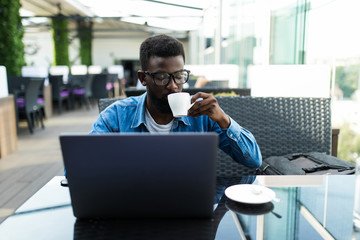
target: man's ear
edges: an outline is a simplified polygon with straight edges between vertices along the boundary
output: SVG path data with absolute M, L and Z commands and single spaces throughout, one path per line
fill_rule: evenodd
M 146 86 L 146 76 L 144 72 L 139 70 L 137 73 L 138 78 L 143 86 Z

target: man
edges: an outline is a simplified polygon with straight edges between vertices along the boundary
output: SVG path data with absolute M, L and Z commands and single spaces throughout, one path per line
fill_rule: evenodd
M 103 111 L 95 122 L 91 133 L 120 132 L 143 132 L 158 133 L 181 132 L 217 132 L 219 135 L 219 147 L 228 154 L 236 161 L 249 167 L 255 168 L 260 166 L 262 161 L 260 150 L 253 135 L 224 113 L 220 107 L 215 97 L 210 94 L 200 92 L 195 94 L 191 99 L 192 103 L 197 102 L 188 110 L 188 116 L 178 118 L 174 118 L 168 103 L 167 98 L 169 94 L 182 91 L 183 85 L 188 81 L 190 71 L 184 69 L 185 57 L 183 46 L 180 41 L 172 37 L 165 35 L 160 35 L 148 38 L 141 44 L 140 51 L 140 59 L 142 71 L 138 71 L 138 77 L 142 85 L 146 87 L 146 93 L 140 96 L 132 97 L 116 102 Z

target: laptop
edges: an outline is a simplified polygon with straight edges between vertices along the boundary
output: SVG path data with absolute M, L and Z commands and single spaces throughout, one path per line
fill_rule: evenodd
M 216 181 L 216 175 L 215 171 L 218 142 L 218 133 L 174 133 L 168 134 L 112 133 L 95 135 L 79 134 L 60 134 L 60 142 L 71 199 L 74 216 L 80 219 L 85 218 L 134 218 L 138 219 L 145 218 L 212 218 Z

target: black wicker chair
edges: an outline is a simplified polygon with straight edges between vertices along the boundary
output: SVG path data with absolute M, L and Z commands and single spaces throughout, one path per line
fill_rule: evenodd
M 331 150 L 331 122 L 330 99 L 326 98 L 295 98 L 273 97 L 216 97 L 223 110 L 243 127 L 247 129 L 253 133 L 260 147 L 263 158 L 276 155 L 282 155 L 290 153 L 315 151 L 330 154 Z M 244 175 L 256 175 L 256 169 L 251 169 L 239 164 L 231 159 L 228 155 L 219 150 L 218 153 L 217 176 L 226 177 L 234 177 Z M 100 112 L 108 106 L 119 99 L 99 99 L 99 110 Z
M 201 88 L 191 88 L 183 89 L 184 92 L 188 92 L 191 95 L 193 95 L 197 93 L 198 92 L 203 92 L 213 94 L 213 95 L 226 93 L 229 94 L 233 94 L 233 93 L 240 96 L 250 96 L 251 94 L 251 89 L 247 88 L 218 88 L 205 87 Z
M 110 92 L 113 97 L 115 93 L 114 90 L 114 85 L 117 80 L 118 82 L 117 74 L 101 73 L 103 74 L 97 74 L 93 75 L 92 90 L 92 98 L 96 100 L 98 100 L 102 98 L 108 98 Z
M 19 118 L 23 118 L 27 120 L 29 132 L 32 134 L 37 121 L 39 120 L 42 128 L 44 128 L 43 118 L 44 118 L 43 114 L 44 110 L 42 108 L 44 107 L 43 104 L 38 102 L 39 96 L 39 90 L 44 83 L 45 78 L 35 78 L 29 77 L 28 82 L 25 88 L 24 98 L 17 98 L 17 105 L 19 116 Z
M 223 110 L 243 127 L 252 132 L 256 139 L 264 159 L 270 156 L 276 156 L 299 152 L 308 152 L 315 151 L 330 154 L 331 150 L 331 124 L 330 99 L 324 98 L 292 98 L 270 97 L 217 97 L 219 103 Z M 241 174 L 255 174 L 254 170 L 238 164 L 234 162 L 231 158 L 221 151 L 219 151 L 219 157 L 218 168 L 221 172 L 218 174 L 227 176 Z
M 85 75 L 69 75 L 69 85 L 71 89 L 71 102 L 72 108 L 75 108 L 75 101 L 78 100 L 80 106 L 81 108 L 83 103 L 89 111 L 90 107 L 90 102 L 89 100 L 92 94 L 91 91 L 91 87 L 93 78 L 91 76 Z
M 52 101 L 53 103 L 57 103 L 58 114 L 62 114 L 63 102 L 66 101 L 66 107 L 69 111 L 70 107 L 70 89 L 68 89 L 64 86 L 63 81 L 63 76 L 61 75 L 49 75 L 49 81 L 51 85 L 52 91 Z
M 251 89 L 247 88 L 219 88 L 207 87 L 197 88 L 191 87 L 189 88 L 183 89 L 184 92 L 188 92 L 191 95 L 193 95 L 197 93 L 197 92 L 201 92 L 210 93 L 214 95 L 222 93 L 234 93 L 240 96 L 250 96 L 251 94 Z M 125 88 L 125 93 L 127 97 L 133 96 L 137 96 L 142 94 L 147 90 L 143 89 L 129 88 Z
M 33 129 L 35 125 L 35 120 L 39 120 L 41 124 L 42 128 L 44 128 L 43 119 L 45 116 L 45 109 L 43 95 L 43 87 L 45 78 L 32 77 L 12 76 L 7 76 L 9 93 L 14 94 L 15 105 L 16 121 L 17 129 L 17 133 L 19 133 L 19 118 L 23 118 L 27 120 L 30 133 L 33 133 Z

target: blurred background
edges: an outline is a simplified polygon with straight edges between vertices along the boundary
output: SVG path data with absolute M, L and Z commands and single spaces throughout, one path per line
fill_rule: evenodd
M 360 154 L 360 32 L 356 26 L 360 21 L 360 2 L 351 0 L 189 0 L 178 1 L 164 0 L 158 1 L 146 0 L 13 0 L 8 3 L 1 3 L 0 22 L 2 22 L 0 38 L 0 64 L 6 67 L 7 75 L 21 75 L 23 66 L 31 66 L 48 69 L 56 65 L 72 67 L 85 65 L 89 72 L 91 67 L 99 72 L 109 72 L 109 66 L 121 66 L 119 77 L 126 88 L 136 88 L 137 82 L 136 72 L 140 69 L 139 62 L 139 46 L 146 37 L 164 33 L 175 37 L 184 43 L 186 54 L 186 68 L 192 71 L 192 79 L 203 77 L 209 81 L 228 80 L 227 87 L 234 88 L 250 88 L 252 96 L 332 97 L 332 127 L 340 129 L 338 152 L 338 157 L 353 162 Z M 13 11 L 18 12 L 19 16 L 7 21 L 1 20 Z

